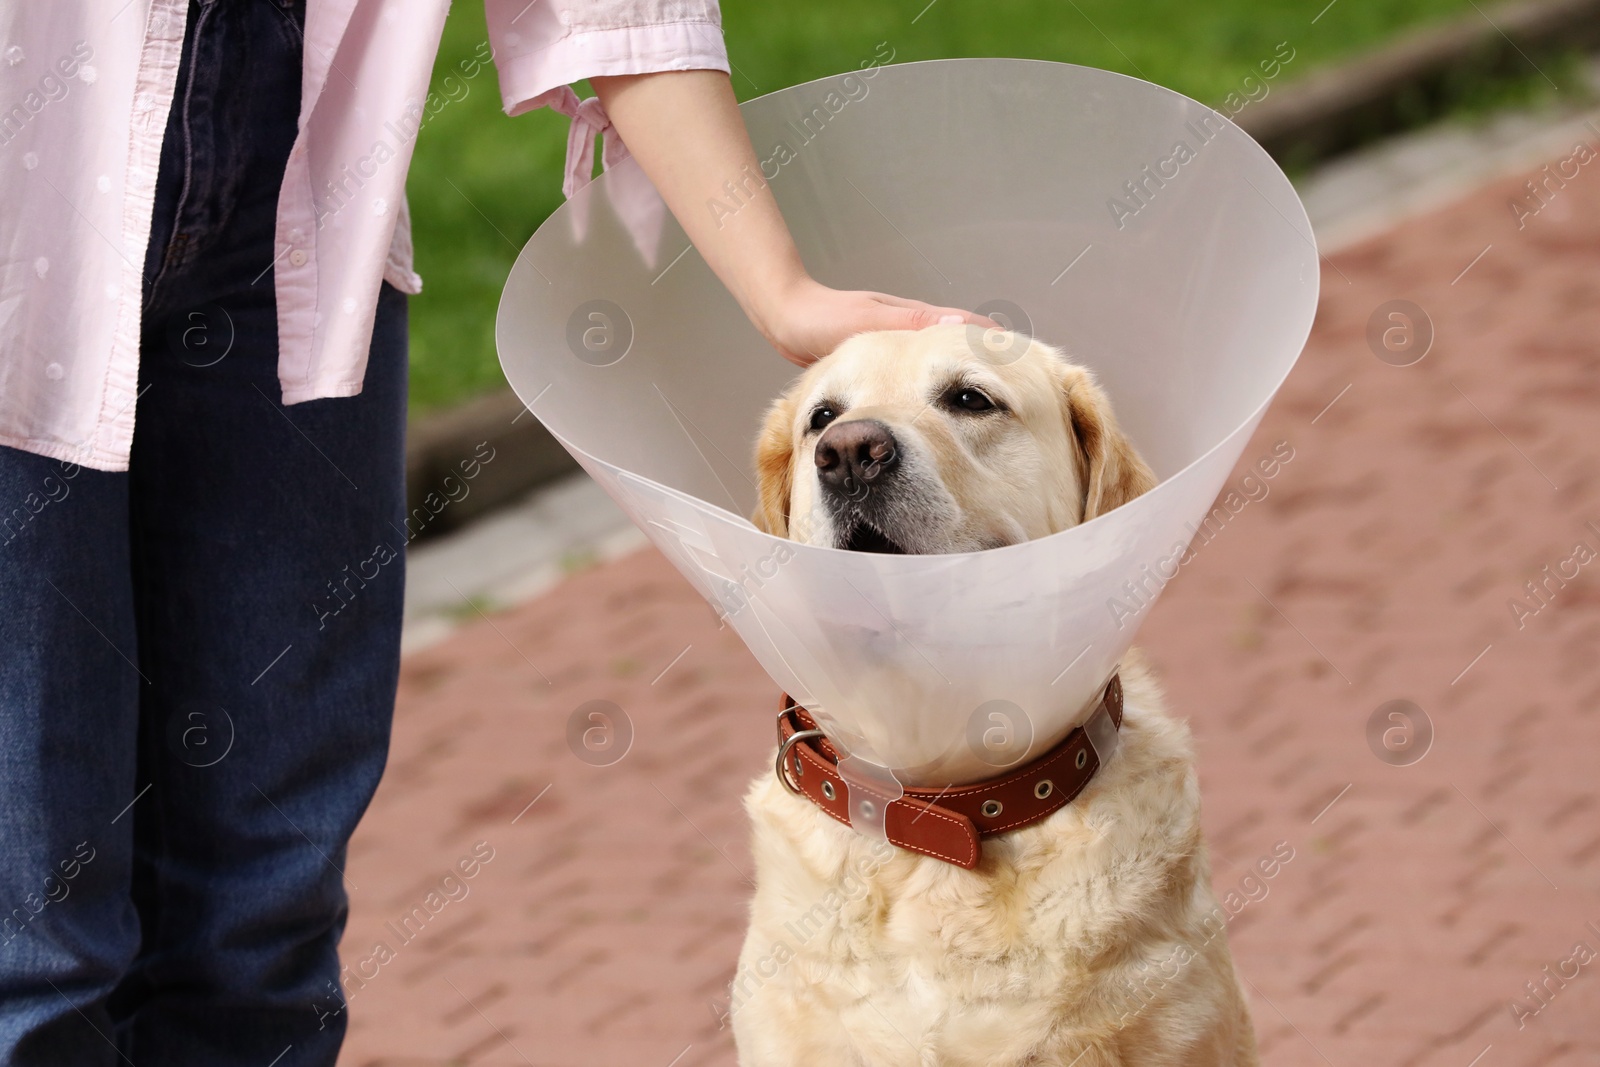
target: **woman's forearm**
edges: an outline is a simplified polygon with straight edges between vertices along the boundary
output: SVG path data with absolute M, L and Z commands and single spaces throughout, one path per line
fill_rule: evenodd
M 727 75 L 711 69 L 590 78 L 616 130 L 712 270 L 734 296 L 751 321 L 785 358 L 802 365 L 824 355 L 852 333 L 886 329 L 916 329 L 939 322 L 966 322 L 993 328 L 993 322 L 965 311 L 874 292 L 847 292 L 830 289 L 810 278 L 774 198 L 763 177 Z M 730 208 L 729 183 L 739 192 L 739 201 Z
M 763 179 L 727 75 L 717 71 L 699 70 L 594 78 L 590 80 L 624 142 L 639 161 L 699 252 L 757 325 L 764 326 L 784 291 L 803 282 L 807 275 L 789 231 Z M 732 215 L 714 216 L 713 204 L 727 202 L 726 181 L 740 188 L 744 203 Z

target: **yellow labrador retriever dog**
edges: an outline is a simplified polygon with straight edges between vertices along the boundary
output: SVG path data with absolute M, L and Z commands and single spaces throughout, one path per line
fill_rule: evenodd
M 1213 1067 L 1257 1064 L 1253 1028 L 1222 929 L 1226 915 L 1212 894 L 1189 731 L 1167 715 L 1156 678 L 1131 654 L 1119 670 L 1125 696 L 1119 749 L 1073 800 L 1029 826 L 985 839 L 973 870 L 858 833 L 766 774 L 747 792 L 757 876 L 749 929 L 731 991 L 732 1023 L 742 1067 Z M 1155 477 L 1118 428 L 1107 398 L 1089 373 L 1046 344 L 1008 333 L 986 348 L 976 327 L 946 326 L 917 331 L 859 334 L 809 369 L 771 409 L 758 441 L 759 526 L 776 535 L 858 551 L 960 553 L 1044 536 L 1092 519 L 1152 488 Z

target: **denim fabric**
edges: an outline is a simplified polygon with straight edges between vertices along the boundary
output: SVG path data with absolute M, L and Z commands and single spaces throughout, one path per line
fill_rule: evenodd
M 101 473 L 0 446 L 0 1064 L 59 1067 L 331 1066 L 343 1032 L 336 947 L 346 919 L 345 844 L 377 785 L 386 755 L 396 686 L 403 587 L 403 444 L 406 377 L 405 296 L 385 285 L 360 396 L 280 405 L 273 282 L 275 202 L 297 123 L 303 0 L 212 0 L 191 5 L 182 71 L 166 136 L 149 251 L 136 428 L 129 472 Z

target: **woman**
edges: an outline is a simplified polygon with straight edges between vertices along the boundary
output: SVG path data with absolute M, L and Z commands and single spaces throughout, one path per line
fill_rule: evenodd
M 1 21 L 0 118 L 0 504 L 0 984 L 0 1060 L 7 1064 L 332 1065 L 345 1019 L 325 1009 L 338 980 L 337 943 L 346 917 L 345 846 L 383 771 L 396 688 L 403 577 L 403 459 L 407 292 L 417 292 L 402 190 L 447 0 L 170 0 L 108 0 L 95 4 L 20 4 Z M 700 207 L 757 162 L 730 90 L 715 0 L 487 0 L 491 40 L 509 113 L 551 104 L 576 117 L 571 182 L 596 131 L 622 138 L 710 265 L 779 354 L 802 365 L 862 329 L 915 328 L 967 313 L 871 293 L 833 291 L 809 278 L 771 197 L 760 195 L 721 225 Z M 567 84 L 588 77 L 599 100 L 579 103 Z

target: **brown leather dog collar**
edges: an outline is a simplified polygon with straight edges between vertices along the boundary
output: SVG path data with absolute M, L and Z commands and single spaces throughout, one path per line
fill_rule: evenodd
M 938 789 L 909 787 L 883 811 L 886 839 L 899 847 L 939 858 L 970 870 L 981 860 L 980 838 L 1015 830 L 1041 820 L 1076 798 L 1100 768 L 1100 756 L 1089 735 L 1102 712 L 1109 718 L 1111 737 L 1122 727 L 1123 695 L 1119 678 L 1113 675 L 1085 726 L 1077 727 L 1048 752 L 1001 777 L 960 786 Z M 782 784 L 792 792 L 803 795 L 835 819 L 850 826 L 849 791 L 837 769 L 839 755 L 805 710 L 784 694 L 778 719 L 780 749 L 776 771 Z

